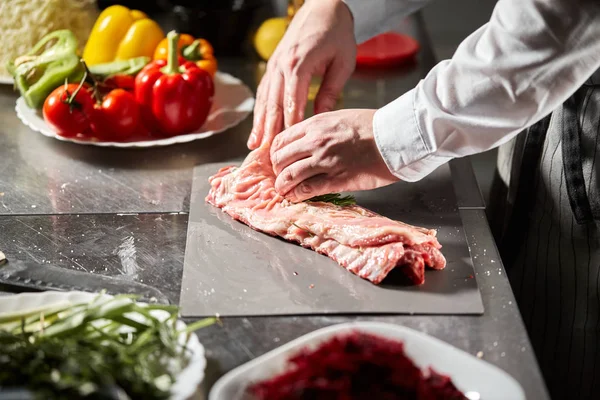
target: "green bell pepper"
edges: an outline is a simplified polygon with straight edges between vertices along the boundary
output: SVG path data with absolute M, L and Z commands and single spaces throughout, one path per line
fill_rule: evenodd
M 105 79 L 115 75 L 135 75 L 143 69 L 150 61 L 150 57 L 141 56 L 134 58 L 93 65 L 88 67 L 91 74 L 98 78 Z
M 80 82 L 83 77 L 85 70 L 77 54 L 77 38 L 70 30 L 58 30 L 47 35 L 38 42 L 28 53 L 9 62 L 7 68 L 13 77 L 16 86 L 29 107 L 38 109 L 42 107 L 45 100 L 52 91 L 67 81 L 72 82 Z

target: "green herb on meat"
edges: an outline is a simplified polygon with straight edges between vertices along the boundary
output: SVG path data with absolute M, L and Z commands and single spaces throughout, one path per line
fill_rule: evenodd
M 292 225 L 301 230 L 306 232 L 309 236 L 310 237 L 315 237 L 316 235 L 306 228 L 301 227 L 296 224 L 297 223 L 292 223 Z
M 189 361 L 189 349 L 179 341 L 180 336 L 214 323 L 214 318 L 205 319 L 190 325 L 183 331 L 176 327 L 178 307 L 152 304 L 137 304 L 134 296 L 120 295 L 112 298 L 98 297 L 93 302 L 49 308 L 39 313 L 18 316 L 0 321 L 0 388 L 25 386 L 41 399 L 71 399 L 75 398 L 98 399 L 166 399 L 177 374 L 184 369 Z M 158 319 L 156 312 L 164 315 Z
M 354 197 L 349 195 L 347 196 L 343 196 L 339 193 L 332 194 L 328 194 L 314 197 L 305 201 L 312 202 L 326 202 L 331 203 L 335 205 L 342 206 L 347 206 L 356 204 L 356 201 Z

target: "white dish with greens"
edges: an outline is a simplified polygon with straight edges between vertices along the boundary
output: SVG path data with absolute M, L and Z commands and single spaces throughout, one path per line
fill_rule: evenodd
M 178 317 L 178 307 L 136 302 L 134 296 L 124 295 L 115 296 L 82 292 L 42 292 L 0 297 L 0 391 L 13 390 L 29 390 L 36 398 L 53 399 L 65 398 L 108 399 L 189 399 L 195 395 L 203 379 L 206 362 L 204 350 L 193 331 L 214 323 L 213 317 L 186 326 Z

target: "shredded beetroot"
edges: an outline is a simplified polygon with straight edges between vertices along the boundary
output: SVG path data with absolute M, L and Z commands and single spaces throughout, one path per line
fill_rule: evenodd
M 452 384 L 450 378 L 436 373 L 430 369 L 426 377 L 420 370 L 404 353 L 403 343 L 382 338 L 373 335 L 355 332 L 349 335 L 334 338 L 321 344 L 316 350 L 305 350 L 290 359 L 290 370 L 268 380 L 253 385 L 249 390 L 260 400 L 363 400 L 452 400 L 465 399 L 464 395 Z
M 449 377 L 444 375 L 439 374 L 429 367 L 429 376 L 421 381 L 419 386 L 418 397 L 419 400 L 462 400 L 466 398 L 454 385 Z

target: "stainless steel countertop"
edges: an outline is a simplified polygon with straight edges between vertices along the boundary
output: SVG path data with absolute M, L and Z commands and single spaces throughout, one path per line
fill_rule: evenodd
M 174 301 L 178 302 L 184 256 L 192 172 L 194 166 L 241 156 L 247 153 L 245 144 L 251 125 L 251 117 L 229 131 L 205 140 L 163 148 L 127 150 L 102 148 L 65 143 L 44 137 L 21 124 L 14 112 L 16 96 L 8 85 L 0 88 L 0 246 L 8 259 L 21 259 L 108 275 L 120 275 L 124 248 L 140 270 L 135 279 L 160 289 Z M 213 326 L 197 332 L 206 349 L 208 360 L 206 388 L 227 371 L 284 343 L 320 327 L 351 320 L 374 320 L 403 324 L 439 338 L 472 354 L 480 356 L 508 372 L 522 384 L 529 399 L 547 399 L 548 395 L 487 222 L 483 203 L 469 160 L 452 161 L 451 170 L 463 222 L 485 308 L 484 316 L 378 316 L 366 317 L 338 316 L 225 318 L 221 326 Z M 427 72 L 435 61 L 427 35 L 418 17 L 404 22 L 400 29 L 410 32 L 420 40 L 422 47 L 418 64 L 391 71 L 357 71 L 345 89 L 343 107 L 379 107 L 413 87 Z M 219 68 L 240 78 L 254 90 L 260 76 L 260 63 L 239 59 L 222 59 Z

